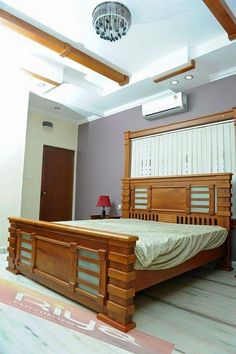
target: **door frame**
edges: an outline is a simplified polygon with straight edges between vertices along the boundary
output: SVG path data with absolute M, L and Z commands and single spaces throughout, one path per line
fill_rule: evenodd
M 72 220 L 76 219 L 75 218 L 75 212 L 76 188 L 77 165 L 77 153 L 78 149 L 76 147 L 75 151 L 73 148 L 69 147 L 46 144 L 44 144 L 42 145 L 41 156 L 40 175 L 39 194 L 38 214 L 38 218 L 40 219 L 41 207 L 41 195 L 42 181 L 43 161 L 44 147 L 48 146 L 49 147 L 61 149 L 70 150 L 74 152 L 74 165 L 73 176 L 72 195 Z

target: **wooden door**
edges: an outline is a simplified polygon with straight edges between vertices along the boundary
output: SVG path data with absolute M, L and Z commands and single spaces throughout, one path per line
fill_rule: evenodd
M 73 190 L 74 160 L 74 151 L 50 146 L 44 146 L 43 153 L 41 188 L 40 216 L 40 220 L 48 221 L 71 220 L 72 218 Z

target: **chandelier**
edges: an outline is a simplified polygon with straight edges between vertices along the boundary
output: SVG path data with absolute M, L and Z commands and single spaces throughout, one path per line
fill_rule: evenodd
M 119 2 L 108 1 L 100 4 L 96 6 L 94 10 L 92 15 L 93 19 L 93 25 L 97 33 L 102 39 L 107 40 L 112 42 L 119 39 L 126 34 L 130 26 L 131 20 L 131 14 L 128 8 Z

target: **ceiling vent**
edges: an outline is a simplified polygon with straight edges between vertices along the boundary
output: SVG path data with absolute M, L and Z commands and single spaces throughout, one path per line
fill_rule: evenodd
M 161 97 L 155 100 L 146 103 L 142 105 L 142 113 L 145 119 L 150 120 L 176 114 L 183 112 L 186 112 L 188 109 L 188 97 L 186 93 L 181 92 L 163 97 Z

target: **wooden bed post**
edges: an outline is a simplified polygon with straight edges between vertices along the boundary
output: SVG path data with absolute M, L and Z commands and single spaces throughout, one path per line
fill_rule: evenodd
M 231 251 L 232 253 L 231 244 L 231 219 L 232 213 L 231 213 L 232 181 L 232 174 L 230 173 L 225 175 L 222 179 L 217 188 L 217 205 L 218 225 L 222 226 L 228 230 L 228 235 L 227 239 L 225 243 L 225 254 L 223 258 L 219 260 L 218 265 L 217 263 L 217 268 L 227 271 L 231 271 L 233 270 L 231 262 Z M 236 113 L 236 110 L 233 111 Z
M 124 178 L 122 182 L 122 217 L 125 218 L 129 218 L 130 195 L 129 178 L 130 178 L 131 170 L 131 148 L 130 131 L 128 131 L 124 133 L 124 162 L 125 160 L 124 169 Z M 124 180 L 127 179 L 127 181 Z
M 135 273 L 134 269 L 135 257 L 134 251 L 135 241 L 130 241 L 125 244 L 118 241 L 110 241 L 109 261 L 110 265 L 108 271 L 108 276 L 109 280 L 107 289 L 108 293 L 108 299 L 106 308 L 108 313 L 99 313 L 97 318 L 101 320 L 123 332 L 127 332 L 134 328 L 136 325 L 132 320 L 134 312 L 133 298 L 135 295 L 134 280 L 135 282 Z
M 234 123 L 236 126 L 236 107 L 231 108 L 233 109 Z
M 124 168 L 124 178 L 128 178 L 130 177 L 131 159 L 131 144 L 130 135 L 130 131 L 128 131 L 124 133 L 124 147 L 125 151 L 124 152 L 125 154 L 124 159 L 125 163 Z
M 229 231 L 227 238 L 225 248 L 226 246 L 226 254 L 224 258 L 219 261 L 216 267 L 218 269 L 220 269 L 226 271 L 232 271 L 233 269 L 231 259 L 232 248 L 231 243 L 231 232 Z
M 10 234 L 10 235 L 8 239 L 9 245 L 7 251 L 8 249 L 9 254 L 7 258 L 8 262 L 8 266 L 6 269 L 12 273 L 15 274 L 19 274 L 21 273 L 17 270 L 16 269 L 16 263 L 15 265 L 16 259 L 17 240 L 17 232 L 15 222 L 11 223 L 9 228 L 8 230 Z
M 225 256 L 219 260 L 217 264 L 216 263 L 216 268 L 219 269 L 226 271 L 231 271 L 233 270 L 232 266 L 232 262 L 231 257 L 232 251 L 231 234 L 230 227 L 231 227 L 229 218 L 222 218 L 222 220 L 221 222 L 228 231 L 228 235 L 226 240 L 225 243 Z
M 131 192 L 130 188 L 129 179 L 123 179 L 122 182 L 122 218 L 129 218 L 130 207 L 131 203 Z

